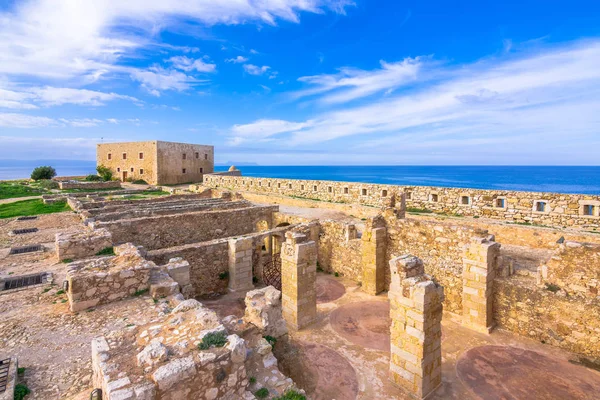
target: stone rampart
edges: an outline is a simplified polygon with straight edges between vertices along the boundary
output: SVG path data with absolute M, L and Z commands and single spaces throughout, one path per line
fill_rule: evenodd
M 344 203 L 352 203 L 379 207 L 386 205 L 393 193 L 405 193 L 407 209 L 425 209 L 450 215 L 477 216 L 516 222 L 528 222 L 538 224 L 557 226 L 600 227 L 600 196 L 594 195 L 561 194 L 553 193 L 431 187 L 411 186 L 399 186 L 352 182 L 236 177 L 209 175 L 204 177 L 204 184 L 211 187 L 223 187 L 228 189 L 261 193 L 270 193 L 329 202 Z
M 266 220 L 268 227 L 272 225 L 272 214 L 278 211 L 278 206 L 260 206 L 229 210 L 222 210 L 203 212 L 184 213 L 172 215 L 148 217 L 107 222 L 93 222 L 89 225 L 95 228 L 107 228 L 111 233 L 115 244 L 131 242 L 151 250 L 207 241 L 222 238 L 246 234 L 255 231 L 257 223 Z

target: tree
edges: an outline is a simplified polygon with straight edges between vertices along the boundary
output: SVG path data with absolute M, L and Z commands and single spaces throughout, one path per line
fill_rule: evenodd
M 55 170 L 53 167 L 49 166 L 39 166 L 41 167 L 36 167 L 33 171 L 31 175 L 31 179 L 36 180 L 36 181 L 44 179 L 48 180 L 53 178 L 57 175 Z
M 96 169 L 98 173 L 98 174 L 104 181 L 108 181 L 112 180 L 113 176 L 113 173 L 111 169 L 103 165 L 99 165 Z

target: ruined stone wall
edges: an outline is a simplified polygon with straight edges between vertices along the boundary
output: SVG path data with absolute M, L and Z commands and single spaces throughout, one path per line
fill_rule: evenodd
M 115 244 L 130 242 L 143 246 L 147 249 L 151 250 L 207 241 L 249 233 L 256 230 L 256 224 L 261 221 L 266 221 L 270 227 L 272 223 L 272 214 L 278 210 L 278 206 L 264 206 L 231 210 L 189 213 L 105 222 L 91 223 L 96 228 L 107 228 L 111 233 Z
M 226 293 L 227 289 L 228 281 L 225 275 L 228 271 L 228 243 L 226 239 L 211 242 L 197 243 L 155 250 L 148 252 L 146 258 L 154 262 L 159 265 L 164 265 L 172 258 L 177 257 L 181 257 L 190 263 L 190 279 L 197 295 L 202 295 Z
M 324 271 L 330 273 L 337 273 L 358 282 L 362 282 L 361 247 L 361 239 L 357 237 L 355 227 L 352 235 L 348 236 L 348 224 L 337 222 L 339 221 L 320 221 L 320 238 L 318 242 L 318 255 L 319 267 Z
M 593 299 L 598 297 L 600 288 L 600 245 L 596 245 L 573 242 L 565 242 L 551 259 L 547 264 L 547 274 L 541 278 L 547 283 L 557 285 L 572 296 L 576 296 L 587 297 Z
M 388 219 L 387 229 L 388 233 L 387 258 L 391 259 L 404 254 L 410 254 L 422 259 L 425 266 L 425 272 L 435 278 L 445 289 L 444 310 L 462 315 L 463 269 L 463 249 L 472 237 L 483 235 L 473 229 L 444 222 L 407 219 Z M 386 268 L 386 288 L 390 281 L 390 271 Z
M 85 229 L 83 231 L 70 233 L 57 233 L 55 237 L 55 248 L 58 261 L 69 260 L 75 260 L 93 256 L 103 249 L 113 246 L 111 235 L 109 231 L 105 229 L 99 229 L 95 230 Z
M 600 227 L 600 196 L 492 190 L 382 185 L 365 183 L 242 177 L 231 177 L 211 175 L 204 180 L 205 185 L 213 187 L 225 187 L 229 189 L 262 193 L 270 193 L 329 202 L 358 204 L 374 206 L 383 206 L 393 193 L 402 192 L 406 194 L 406 208 L 427 209 L 433 211 L 452 215 L 479 216 L 518 222 L 529 222 L 539 224 L 557 226 L 573 226 Z M 592 215 L 584 215 L 590 211 Z
M 513 278 L 507 279 L 496 279 L 494 283 L 494 319 L 499 327 L 542 342 L 591 357 L 600 358 L 600 303 L 599 299 L 589 300 L 583 300 L 574 296 L 567 297 L 561 292 L 554 293 L 548 290 L 540 288 Z
M 102 189 L 116 189 L 121 188 L 121 183 L 118 181 L 109 181 L 105 182 L 99 181 L 98 182 L 94 181 L 87 182 L 79 181 L 62 181 L 58 183 L 61 190 L 72 189 L 83 189 L 87 190 Z

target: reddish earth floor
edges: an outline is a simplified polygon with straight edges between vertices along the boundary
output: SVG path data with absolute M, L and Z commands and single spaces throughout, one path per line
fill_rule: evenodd
M 344 295 L 346 291 L 344 285 L 330 277 L 322 275 L 318 275 L 316 283 L 316 295 L 318 304 L 327 303 L 334 301 L 338 299 Z
M 212 310 L 216 312 L 221 319 L 226 317 L 230 315 L 234 315 L 239 318 L 243 317 L 245 311 L 245 307 L 244 298 L 241 298 L 239 294 L 233 294 L 224 296 L 214 299 L 208 300 L 200 298 L 199 301 L 207 307 Z
M 600 380 L 596 372 L 572 364 L 566 361 L 532 351 L 510 346 L 500 346 L 488 345 L 473 348 L 467 351 L 459 360 L 457 364 L 457 373 L 461 380 L 476 394 L 488 400 L 521 399 L 533 398 L 548 400 L 577 399 L 600 399 Z
M 349 399 L 356 399 L 359 389 L 355 370 L 346 358 L 327 346 L 299 341 L 294 341 L 285 345 L 276 355 L 280 361 L 279 366 L 284 373 L 292 378 L 297 385 L 305 390 L 312 400 Z
M 333 311 L 330 316 L 330 323 L 333 328 L 339 335 L 353 343 L 369 348 L 389 352 L 390 346 L 390 340 L 389 329 L 390 325 L 389 312 L 389 303 L 380 301 L 364 301 L 351 303 L 342 306 Z

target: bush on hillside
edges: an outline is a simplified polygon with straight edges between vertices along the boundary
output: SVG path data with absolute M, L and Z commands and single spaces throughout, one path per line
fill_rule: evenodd
M 54 168 L 50 166 L 39 166 L 41 167 L 37 167 L 32 171 L 31 178 L 32 179 L 36 181 L 40 180 L 45 179 L 49 180 L 53 178 L 57 175 L 56 172 Z
M 59 186 L 58 182 L 52 180 L 46 179 L 44 179 L 39 181 L 39 186 L 44 189 L 49 190 L 53 189 L 57 189 L 60 187 Z
M 103 165 L 99 165 L 96 169 L 98 173 L 99 176 L 105 181 L 111 181 L 113 178 L 113 173 L 111 169 Z
M 88 174 L 85 178 L 86 181 L 101 181 L 105 180 L 100 176 L 91 174 L 89 176 Z

